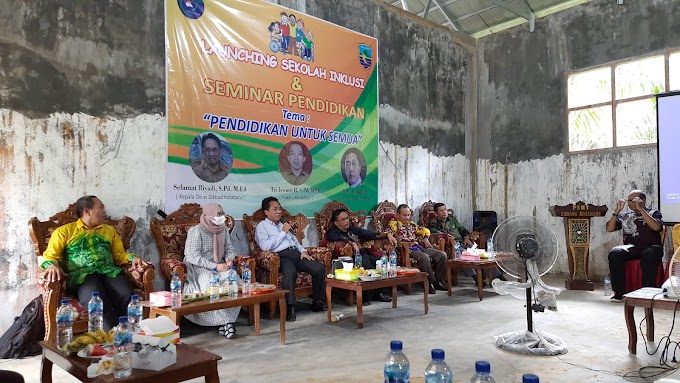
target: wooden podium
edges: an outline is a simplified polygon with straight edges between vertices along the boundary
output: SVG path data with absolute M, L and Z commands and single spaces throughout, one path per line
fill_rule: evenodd
M 553 205 L 549 210 L 553 216 L 564 218 L 565 233 L 567 244 L 569 268 L 569 279 L 565 280 L 565 288 L 572 290 L 586 290 L 593 291 L 594 287 L 593 282 L 588 279 L 590 237 L 590 219 L 593 217 L 601 217 L 606 215 L 608 209 L 607 205 L 597 206 L 580 201 L 576 203 L 563 206 Z

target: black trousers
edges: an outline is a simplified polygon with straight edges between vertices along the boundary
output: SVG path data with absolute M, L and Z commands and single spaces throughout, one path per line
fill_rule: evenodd
M 127 316 L 127 305 L 129 304 L 132 293 L 132 289 L 124 272 L 122 272 L 117 276 L 112 278 L 102 274 L 96 273 L 88 275 L 85 279 L 82 284 L 69 288 L 72 292 L 76 294 L 81 305 L 87 310 L 88 304 L 92 296 L 92 292 L 97 291 L 102 299 L 104 308 L 103 317 L 103 324 L 104 330 L 109 330 L 118 324 L 119 316 Z
M 297 276 L 297 272 L 306 272 L 310 274 L 312 278 L 313 300 L 324 302 L 325 294 L 325 287 L 326 271 L 323 264 L 315 260 L 302 259 L 301 254 L 296 248 L 288 248 L 277 253 L 280 258 L 280 271 L 282 274 L 282 288 L 290 292 L 286 295 L 287 305 L 293 305 L 296 299 L 294 294 Z
M 658 264 L 661 260 L 663 255 L 663 248 L 660 246 L 642 247 L 634 246 L 627 250 L 621 249 L 613 249 L 608 256 L 612 288 L 616 295 L 623 295 L 625 292 L 625 260 L 640 259 L 640 265 L 642 273 L 642 287 L 656 287 L 656 281 Z

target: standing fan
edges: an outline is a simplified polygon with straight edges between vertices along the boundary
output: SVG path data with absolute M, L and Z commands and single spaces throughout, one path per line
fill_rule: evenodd
M 668 269 L 669 277 L 662 286 L 662 290 L 664 294 L 664 297 L 675 299 L 680 299 L 680 247 L 677 248 L 671 259 Z
M 526 298 L 527 318 L 527 330 L 511 332 L 496 337 L 496 347 L 521 354 L 538 355 L 559 355 L 567 352 L 566 346 L 562 340 L 550 334 L 533 330 L 533 321 L 532 312 L 543 312 L 546 306 L 551 310 L 556 310 L 556 301 L 555 296 L 561 293 L 559 289 L 548 286 L 541 280 L 541 276 L 547 273 L 556 262 L 558 247 L 556 235 L 542 220 L 531 216 L 515 216 L 507 219 L 500 224 L 494 232 L 492 239 L 496 255 L 496 260 L 500 268 L 512 277 L 525 280 L 523 283 L 513 282 L 505 282 L 497 279 L 492 282 L 493 289 L 500 295 L 509 294 L 520 299 Z

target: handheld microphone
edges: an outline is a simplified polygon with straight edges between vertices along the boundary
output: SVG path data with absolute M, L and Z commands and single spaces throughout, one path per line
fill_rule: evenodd
M 167 214 L 163 211 L 158 209 L 157 214 L 164 219 L 167 218 Z

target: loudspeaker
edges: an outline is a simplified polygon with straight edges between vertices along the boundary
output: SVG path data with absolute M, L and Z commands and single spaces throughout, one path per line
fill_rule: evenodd
M 473 216 L 473 230 L 481 232 L 485 234 L 487 238 L 491 237 L 497 226 L 497 215 L 495 211 L 474 211 Z

